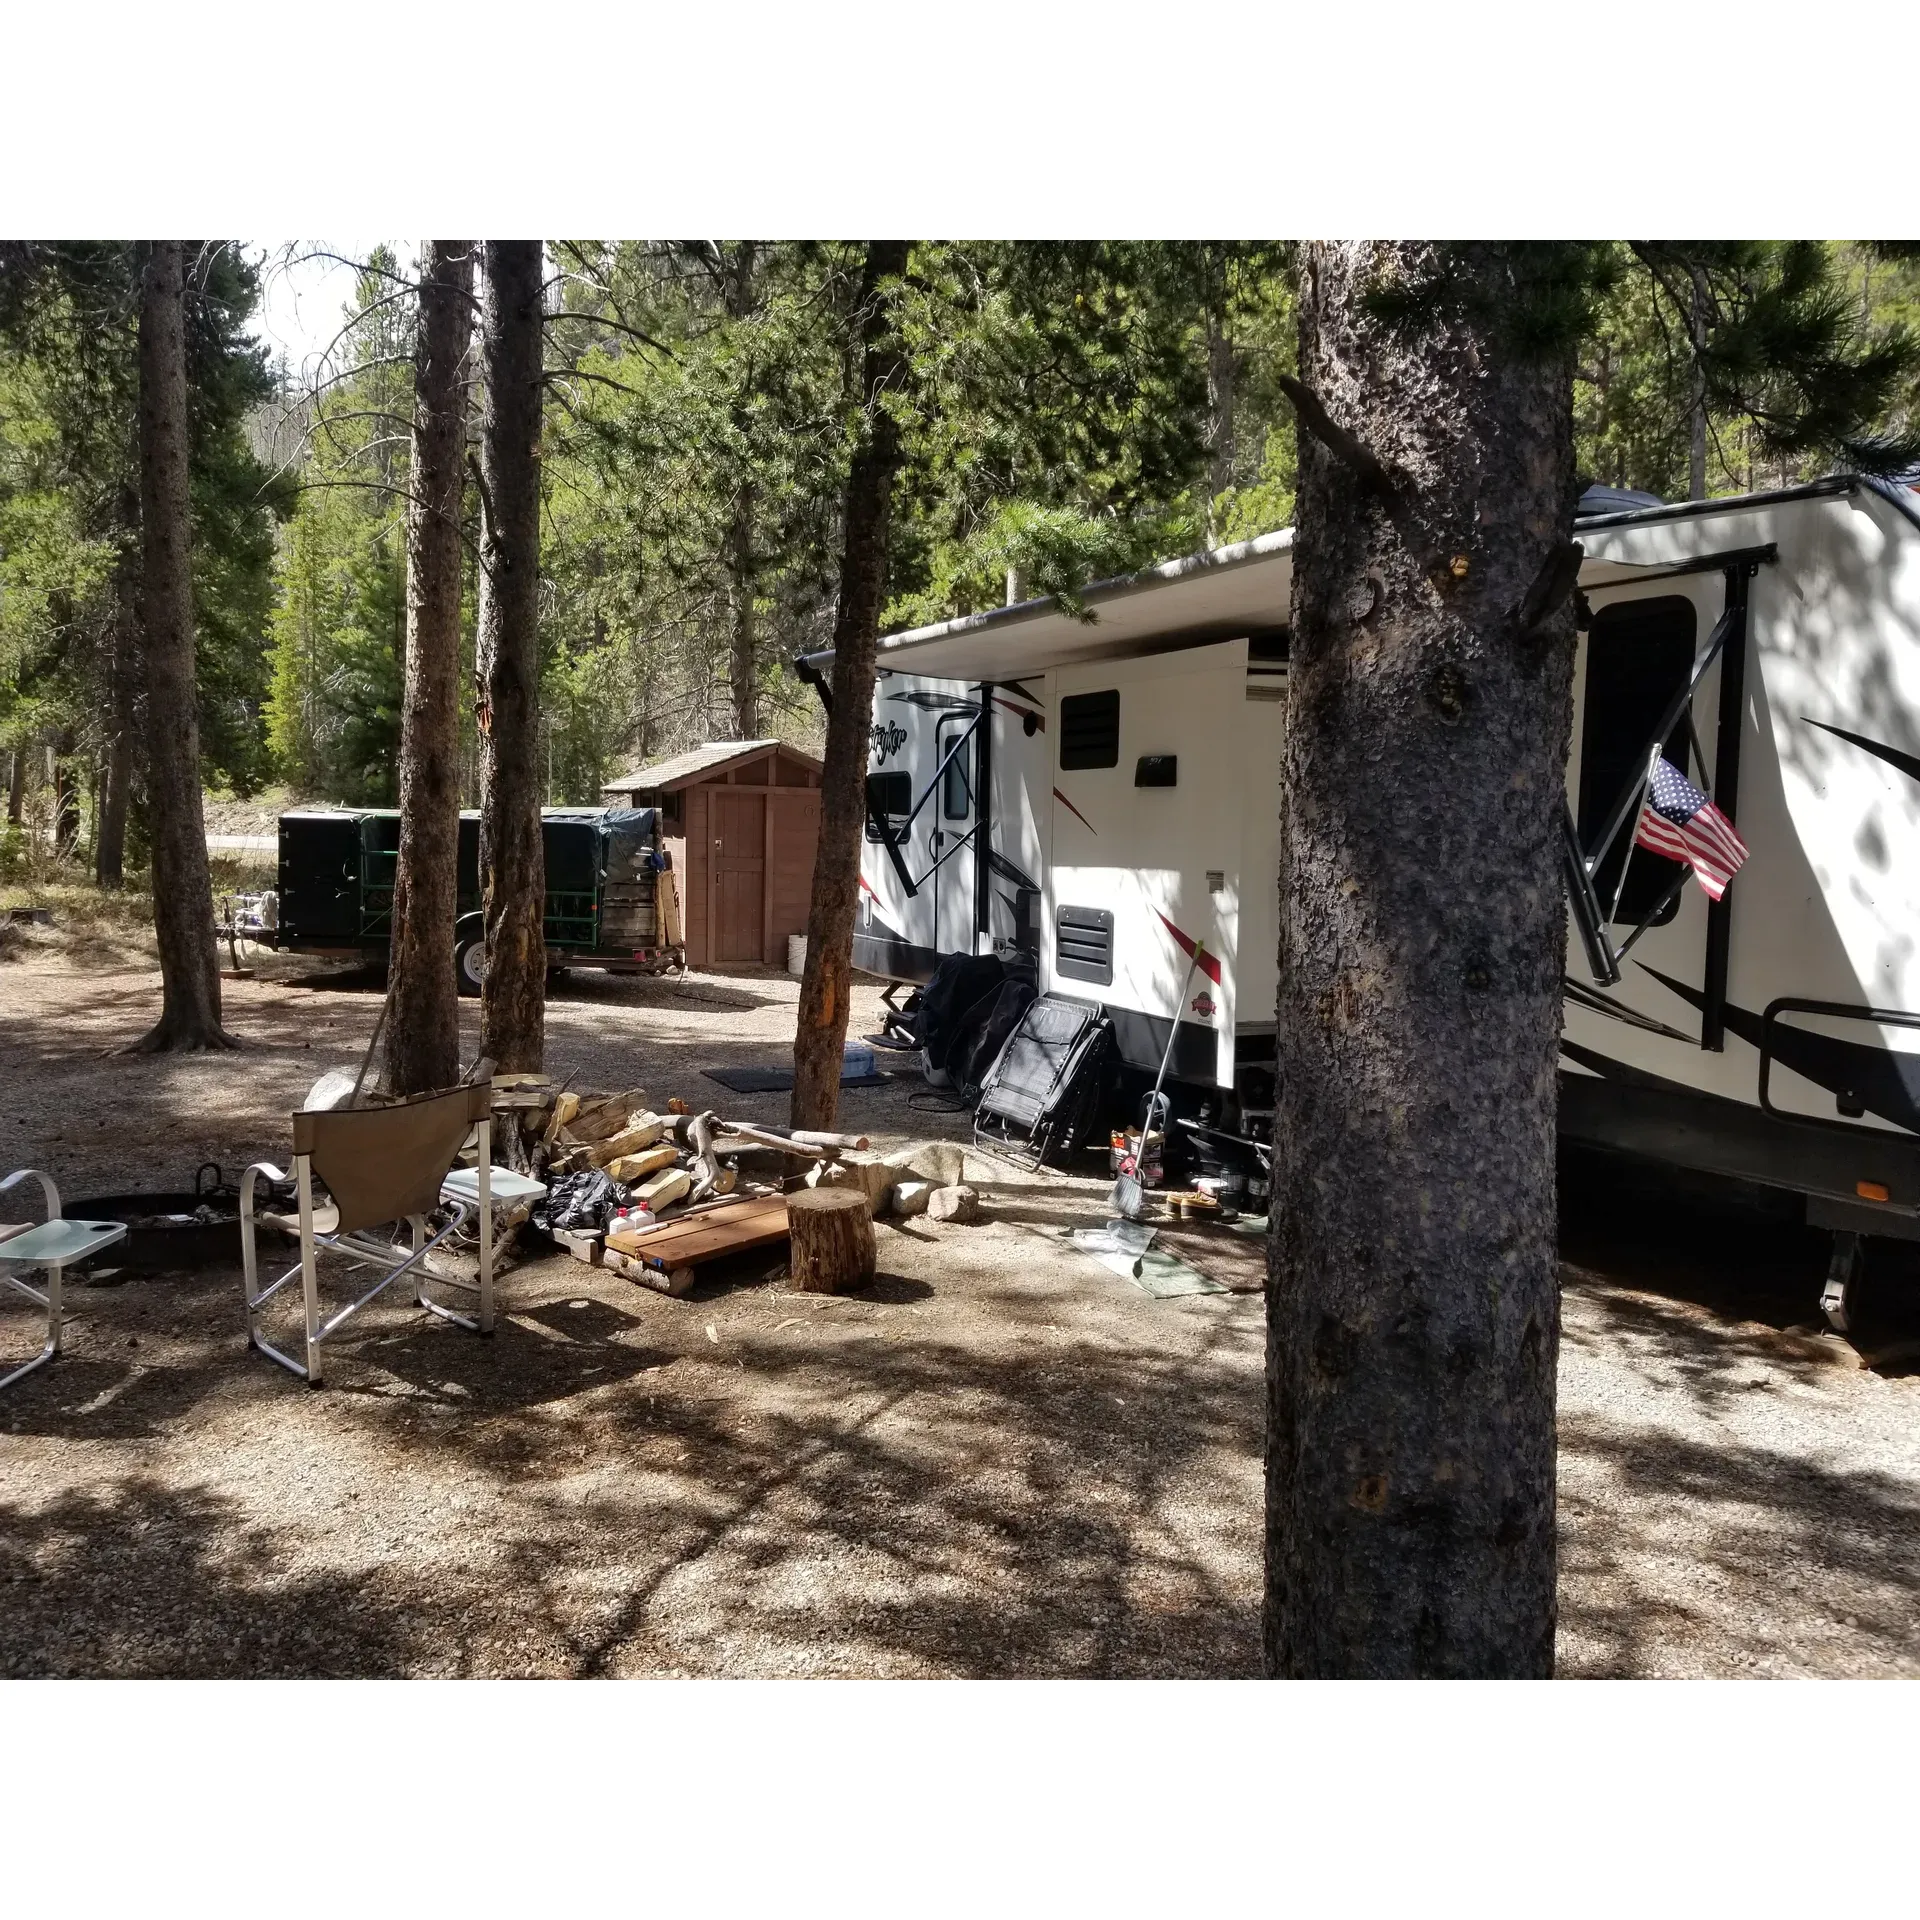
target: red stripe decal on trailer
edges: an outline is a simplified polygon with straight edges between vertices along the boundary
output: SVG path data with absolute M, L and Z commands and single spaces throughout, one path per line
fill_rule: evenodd
M 1097 831 L 1080 811 L 1056 786 L 1053 790 L 1053 797 L 1063 805 L 1093 833 L 1097 836 Z
M 1155 911 L 1183 952 L 1198 962 L 1199 969 L 1217 986 L 1222 984 L 1221 961 L 1200 943 L 1192 939 L 1163 914 Z

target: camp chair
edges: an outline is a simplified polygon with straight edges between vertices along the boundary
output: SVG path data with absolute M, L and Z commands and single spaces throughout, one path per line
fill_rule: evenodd
M 34 1358 L 0 1378 L 0 1392 L 53 1359 L 59 1353 L 61 1332 L 61 1294 L 64 1269 L 125 1238 L 125 1223 L 62 1219 L 59 1192 L 51 1177 L 36 1169 L 25 1169 L 0 1179 L 0 1195 L 31 1178 L 41 1182 L 48 1216 L 41 1226 L 0 1223 L 0 1283 L 44 1306 L 47 1315 L 42 1349 Z M 29 1285 L 12 1269 L 42 1269 L 46 1276 L 46 1292 Z
M 241 1185 L 240 1217 L 248 1343 L 318 1388 L 322 1383 L 322 1343 L 395 1281 L 412 1272 L 417 1305 L 457 1325 L 485 1335 L 493 1330 L 492 1204 L 537 1195 L 544 1187 L 490 1164 L 491 1084 L 484 1081 L 378 1108 L 302 1111 L 293 1115 L 294 1174 L 262 1161 L 246 1168 Z M 275 1183 L 295 1181 L 298 1213 L 260 1212 L 260 1220 L 300 1241 L 300 1262 L 263 1289 L 259 1284 L 255 1237 L 254 1187 L 261 1176 Z M 477 1213 L 479 1266 L 477 1282 L 437 1275 L 444 1285 L 477 1295 L 476 1314 L 464 1314 L 428 1296 L 425 1257 Z M 366 1294 L 321 1320 L 316 1257 L 322 1247 L 386 1273 Z M 271 1345 L 258 1330 L 260 1310 L 298 1275 L 302 1282 L 305 1316 L 305 1364 Z M 406 1220 L 411 1227 L 410 1251 L 369 1230 Z M 426 1216 L 444 1202 L 455 1210 L 452 1220 L 429 1238 Z M 466 1143 L 477 1136 L 478 1160 L 475 1169 L 456 1168 L 453 1161 Z M 332 1204 L 314 1205 L 315 1176 L 324 1184 Z

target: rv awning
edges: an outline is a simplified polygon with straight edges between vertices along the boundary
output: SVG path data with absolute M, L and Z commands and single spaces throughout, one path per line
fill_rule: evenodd
M 1288 529 L 1089 587 L 1080 597 L 1093 620 L 1076 619 L 1048 597 L 880 639 L 876 656 L 881 669 L 963 681 L 1008 681 L 1079 662 L 1195 646 L 1284 627 L 1290 614 L 1292 529 Z M 831 651 L 810 656 L 810 663 L 823 668 L 831 662 Z
M 1049 596 L 880 639 L 876 653 L 880 669 L 959 681 L 1007 681 L 1077 663 L 1173 650 L 1285 628 L 1290 618 L 1292 528 L 1093 585 L 1080 596 L 1092 620 L 1074 618 Z M 1608 533 L 1752 511 L 1804 496 L 1844 490 L 1864 484 L 1845 475 L 1784 492 L 1579 515 L 1574 529 L 1588 546 L 1580 583 L 1592 590 L 1773 557 L 1770 548 L 1745 546 L 1733 537 L 1725 549 L 1703 553 L 1698 536 L 1676 526 L 1670 555 L 1625 561 L 1606 553 Z M 808 664 L 825 670 L 833 657 L 829 649 L 807 656 Z M 1903 496 L 1896 503 L 1911 516 L 1915 510 Z

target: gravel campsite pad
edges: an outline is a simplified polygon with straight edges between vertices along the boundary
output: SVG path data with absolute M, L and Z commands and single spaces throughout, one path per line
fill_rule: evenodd
M 1155 1299 L 1068 1244 L 1060 1229 L 1099 1222 L 1104 1183 L 1020 1174 L 968 1151 L 989 1218 L 979 1225 L 881 1222 L 878 1282 L 850 1298 L 791 1294 L 768 1254 L 744 1255 L 674 1301 L 558 1254 L 527 1258 L 505 1279 L 505 1323 L 485 1342 L 381 1301 L 334 1350 L 327 1391 L 313 1393 L 242 1346 L 239 1268 L 72 1279 L 64 1356 L 0 1399 L 0 1672 L 15 1674 L 1249 1675 L 1258 1671 L 1262 1301 L 1254 1290 Z M 1562 1374 L 1562 1671 L 1575 1674 L 1920 1673 L 1920 1380 L 1895 1362 L 1867 1371 L 1785 1325 L 1811 1316 L 1812 1283 L 1746 1303 L 1641 1258 L 1598 1260 L 1570 1251 Z M 147 1059 L 110 1055 L 158 1010 L 158 975 L 132 955 L 117 968 L 39 936 L 0 972 L 0 1167 L 46 1166 L 67 1195 L 181 1188 L 209 1158 L 227 1171 L 288 1151 L 288 1113 L 322 1070 L 356 1065 L 380 1003 L 374 977 L 271 956 L 223 991 L 241 1053 Z M 721 1095 L 701 1069 L 789 1063 L 797 983 L 770 973 L 635 981 L 575 973 L 548 1006 L 548 1070 L 760 1119 L 784 1118 L 785 1095 Z M 846 1091 L 841 1120 L 886 1146 L 966 1131 L 915 1081 Z M 23 1358 L 33 1323 L 21 1301 L 0 1311 L 0 1353 Z M 1257 1286 L 1258 1247 L 1210 1257 L 1229 1286 Z M 1203 1265 L 1220 1236 L 1196 1230 L 1175 1249 Z M 860 990 L 854 1033 L 877 1025 L 877 993 Z

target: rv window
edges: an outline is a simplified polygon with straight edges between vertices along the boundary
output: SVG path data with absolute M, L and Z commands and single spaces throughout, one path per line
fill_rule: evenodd
M 954 757 L 947 761 L 942 777 L 942 816 L 948 820 L 966 820 L 971 810 L 971 797 L 967 767 L 968 749 L 964 746 L 953 752 L 955 738 L 961 729 L 961 722 L 942 722 L 937 734 L 937 753 L 942 759 L 951 751 Z
M 882 834 L 875 829 L 873 816 L 878 815 L 886 819 L 890 836 L 896 845 L 907 839 L 907 818 L 912 808 L 911 776 L 906 770 L 870 774 L 867 778 L 869 817 L 865 830 L 866 839 L 876 844 L 882 843 Z
M 1086 694 L 1067 696 L 1060 701 L 1060 768 L 1064 771 L 1114 767 L 1119 761 L 1119 692 L 1113 689 Z
M 1678 595 L 1616 603 L 1596 611 L 1588 636 L 1577 825 L 1583 845 L 1590 847 L 1603 829 L 1623 786 L 1644 772 L 1655 726 L 1691 673 L 1696 647 L 1696 616 L 1692 601 Z M 1667 858 L 1636 849 L 1615 919 L 1638 925 L 1666 894 L 1680 868 Z M 1634 830 L 1629 821 L 1593 876 L 1602 905 L 1611 901 Z M 1687 722 L 1684 713 L 1663 749 L 1669 762 L 1697 777 L 1688 760 Z M 1660 921 L 1671 919 L 1678 905 L 1670 905 Z

